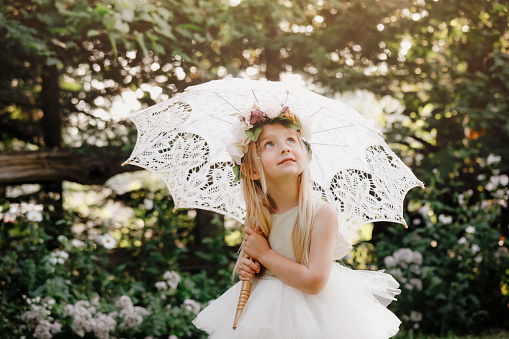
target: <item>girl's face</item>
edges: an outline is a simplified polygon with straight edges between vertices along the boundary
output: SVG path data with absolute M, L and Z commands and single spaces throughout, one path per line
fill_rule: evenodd
M 293 129 L 285 127 L 278 123 L 264 125 L 258 140 L 259 145 L 260 159 L 264 172 L 265 177 L 268 182 L 275 182 L 299 176 L 302 173 L 307 160 L 300 143 L 298 132 Z

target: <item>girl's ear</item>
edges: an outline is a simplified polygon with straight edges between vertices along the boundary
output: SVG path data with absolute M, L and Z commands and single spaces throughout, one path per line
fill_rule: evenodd
M 243 163 L 242 162 L 240 169 L 243 175 L 247 178 L 251 180 L 258 180 L 260 179 L 260 175 L 259 174 L 254 167 L 255 166 L 251 166 L 250 172 L 248 176 L 247 170 L 245 165 L 247 164 Z

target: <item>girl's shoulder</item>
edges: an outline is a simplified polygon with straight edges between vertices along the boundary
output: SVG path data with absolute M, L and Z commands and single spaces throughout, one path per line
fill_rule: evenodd
M 314 207 L 315 205 L 315 211 L 317 212 L 322 207 L 327 204 L 330 204 L 327 201 L 322 198 L 318 196 L 315 196 L 315 202 Z
M 315 224 L 320 224 L 324 223 L 330 225 L 337 225 L 337 212 L 333 205 L 326 201 L 322 199 L 317 199 L 317 201 L 315 204 Z
M 320 197 L 316 197 L 315 204 L 315 214 L 317 217 L 318 213 L 332 213 L 336 214 L 336 211 L 332 204 L 331 204 L 322 198 Z

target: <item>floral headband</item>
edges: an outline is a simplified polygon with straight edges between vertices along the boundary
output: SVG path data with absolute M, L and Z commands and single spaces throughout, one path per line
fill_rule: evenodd
M 308 153 L 312 153 L 308 143 L 311 137 L 309 120 L 307 116 L 300 116 L 291 112 L 288 106 L 281 107 L 281 105 L 270 103 L 255 103 L 251 108 L 235 115 L 238 117 L 232 126 L 231 133 L 232 137 L 226 140 L 226 150 L 230 155 L 235 163 L 234 171 L 238 180 L 240 177 L 240 167 L 243 157 L 247 152 L 250 141 L 256 142 L 263 128 L 263 125 L 267 123 L 280 123 L 286 127 L 300 131 L 308 149 Z

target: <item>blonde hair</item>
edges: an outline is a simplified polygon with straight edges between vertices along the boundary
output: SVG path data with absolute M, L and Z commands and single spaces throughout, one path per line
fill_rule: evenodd
M 258 157 L 258 150 L 256 142 L 251 141 L 248 147 L 248 150 L 242 160 L 244 167 L 245 174 L 241 178 L 242 189 L 246 206 L 245 226 L 255 229 L 259 225 L 263 234 L 268 239 L 272 226 L 270 213 L 275 207 L 273 201 L 268 193 L 264 172 Z M 315 215 L 315 201 L 308 164 L 311 159 L 306 146 L 303 140 L 299 137 L 300 145 L 304 153 L 308 155 L 306 164 L 300 176 L 298 215 L 295 226 L 292 233 L 292 245 L 294 254 L 297 262 L 304 265 L 308 265 L 309 254 L 311 239 L 311 233 Z M 238 267 L 241 260 L 245 255 L 242 242 L 237 261 L 232 275 L 238 274 Z M 259 180 L 254 180 L 250 179 L 255 173 L 259 173 Z

